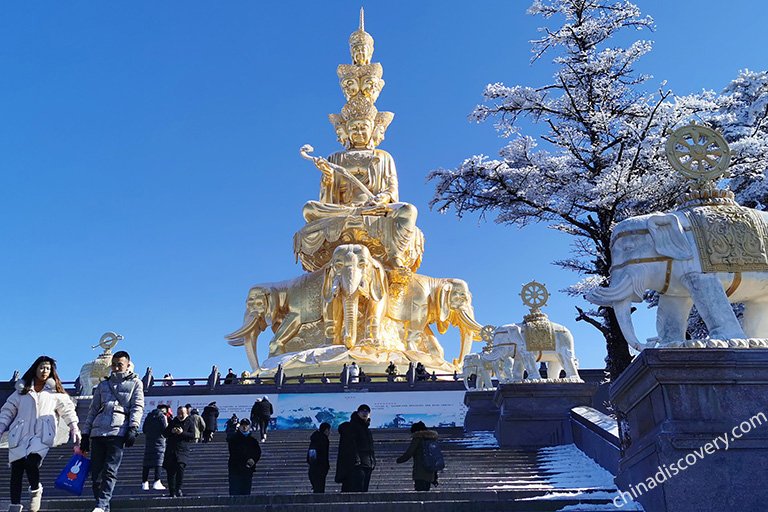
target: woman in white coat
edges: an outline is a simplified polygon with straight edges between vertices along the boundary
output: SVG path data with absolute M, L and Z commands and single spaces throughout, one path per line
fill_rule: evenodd
M 30 511 L 35 512 L 40 509 L 43 488 L 40 482 L 39 470 L 43 459 L 54 444 L 57 428 L 58 418 L 62 418 L 69 427 L 71 439 L 77 444 L 81 440 L 74 404 L 64 390 L 56 370 L 56 361 L 47 356 L 39 356 L 16 384 L 16 390 L 8 399 L 0 411 L 0 435 L 8 430 L 9 459 L 11 468 L 10 491 L 11 504 L 8 512 L 21 512 L 23 508 L 21 504 L 22 478 L 26 471 L 31 498 Z

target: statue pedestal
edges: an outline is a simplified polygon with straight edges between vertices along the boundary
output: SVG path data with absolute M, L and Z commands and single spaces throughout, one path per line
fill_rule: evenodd
M 491 431 L 495 429 L 499 419 L 499 408 L 494 402 L 495 389 L 486 391 L 467 391 L 464 396 L 464 403 L 468 408 L 464 422 L 464 429 L 467 431 Z
M 597 384 L 591 383 L 516 383 L 500 385 L 494 396 L 494 403 L 501 410 L 496 427 L 495 434 L 500 446 L 509 448 L 530 449 L 573 443 L 570 422 L 570 411 L 574 406 L 592 406 L 592 398 L 597 389 Z
M 768 349 L 648 349 L 643 351 L 612 385 L 610 390 L 611 400 L 617 412 L 623 453 L 616 482 L 621 491 L 643 492 L 636 498 L 647 510 L 673 512 L 716 510 L 763 510 L 768 499 L 768 488 L 764 484 L 768 466 Z M 713 442 L 718 437 L 727 437 L 727 451 L 724 440 Z

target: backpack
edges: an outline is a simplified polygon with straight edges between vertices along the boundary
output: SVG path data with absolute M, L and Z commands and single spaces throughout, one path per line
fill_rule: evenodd
M 424 468 L 428 471 L 435 472 L 443 470 L 445 467 L 445 463 L 443 455 L 437 440 L 422 440 L 422 460 Z

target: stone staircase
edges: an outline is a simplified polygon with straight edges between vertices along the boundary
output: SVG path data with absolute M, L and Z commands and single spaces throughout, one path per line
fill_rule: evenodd
M 562 488 L 552 484 L 546 470 L 541 469 L 537 453 L 498 449 L 491 433 L 465 434 L 462 429 L 439 429 L 447 468 L 440 474 L 440 485 L 428 494 L 412 491 L 411 462 L 396 465 L 395 460 L 408 446 L 410 435 L 406 430 L 376 430 L 374 435 L 378 465 L 373 474 L 369 493 L 339 493 L 340 486 L 333 481 L 338 434 L 331 435 L 331 468 L 325 495 L 312 495 L 304 460 L 310 431 L 271 431 L 254 475 L 253 495 L 249 497 L 229 497 L 227 479 L 227 446 L 222 433 L 217 433 L 214 442 L 194 445 L 185 477 L 183 498 L 166 498 L 161 491 L 142 491 L 140 486 L 143 440 L 141 436 L 134 447 L 125 451 L 111 510 L 131 511 L 150 510 L 221 511 L 225 510 L 302 512 L 307 511 L 420 511 L 554 511 L 581 503 L 581 508 L 567 509 L 587 511 L 604 509 L 615 489 L 604 484 L 587 490 Z M 88 485 L 81 498 L 73 497 L 53 487 L 53 482 L 73 452 L 70 445 L 52 449 L 44 462 L 41 477 L 45 490 L 43 511 L 91 511 L 93 504 Z M 0 496 L 7 500 L 9 471 L 0 471 Z M 546 496 L 554 490 L 559 494 L 557 499 Z M 0 458 L 7 458 L 7 450 L 1 449 Z M 0 506 L 8 504 L 0 499 Z

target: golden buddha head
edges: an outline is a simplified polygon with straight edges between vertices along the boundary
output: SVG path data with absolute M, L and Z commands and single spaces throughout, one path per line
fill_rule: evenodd
M 349 100 L 357 95 L 360 91 L 360 83 L 358 79 L 358 73 L 357 66 L 343 64 L 338 66 L 337 73 L 342 91 L 346 99 Z
M 373 146 L 378 146 L 384 139 L 386 130 L 394 117 L 394 113 L 390 112 L 378 112 L 375 118 L 372 139 Z
M 353 63 L 357 65 L 364 65 L 370 63 L 374 48 L 374 42 L 372 36 L 364 31 L 364 11 L 361 6 L 359 28 L 351 34 L 349 39 L 350 51 Z
M 329 114 L 329 119 L 331 123 L 334 127 L 337 137 L 338 142 L 340 142 L 345 148 L 349 148 L 350 144 L 349 137 L 346 130 L 346 122 L 340 114 Z
M 342 109 L 342 116 L 346 124 L 345 128 L 347 133 L 352 147 L 357 148 L 371 147 L 370 145 L 377 113 L 377 109 L 371 101 L 359 95 L 350 100 Z
M 363 95 L 369 98 L 374 102 L 376 101 L 384 85 L 384 81 L 381 79 L 382 69 L 380 63 L 377 67 L 375 64 L 366 66 L 367 72 L 361 75 L 359 81 L 359 88 Z

